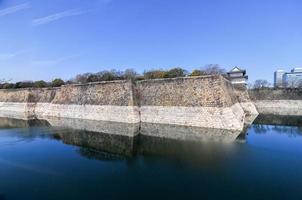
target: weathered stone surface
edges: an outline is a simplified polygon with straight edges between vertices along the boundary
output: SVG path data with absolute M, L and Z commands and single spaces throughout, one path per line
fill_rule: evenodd
M 249 90 L 249 95 L 252 101 L 271 100 L 302 100 L 302 89 L 297 89 L 299 88 L 293 89 L 287 88 L 289 89 L 259 89 Z
M 224 108 L 225 107 L 188 107 L 156 106 L 143 106 L 140 108 L 141 116 L 141 121 L 149 123 L 172 124 L 176 124 L 186 126 L 195 126 L 202 127 L 223 129 L 234 130 L 239 130 L 243 128 L 244 117 L 244 113 L 242 109 L 238 103 L 232 106 Z
M 302 100 L 264 100 L 260 101 L 256 101 L 254 102 L 256 106 L 258 111 L 260 114 L 279 115 L 299 116 L 302 116 Z
M 195 107 L 229 107 L 238 102 L 236 98 L 233 94 L 233 90 L 231 84 L 227 81 L 221 76 L 205 76 L 201 77 L 165 79 L 160 79 L 140 81 L 136 83 L 137 88 L 138 92 L 138 98 L 141 106 L 172 106 Z
M 283 115 L 302 116 L 302 89 L 260 89 L 256 90 L 249 90 L 249 95 L 255 105 L 257 109 L 260 114 L 279 115 Z
M 245 114 L 237 99 L 232 84 L 221 76 L 203 76 L 205 77 L 182 78 L 155 80 L 140 81 L 135 84 L 130 81 L 118 81 L 95 83 L 80 85 L 68 85 L 60 88 L 48 89 L 0 90 L 0 116 L 8 117 L 29 118 L 37 118 L 42 119 L 50 117 L 71 118 L 128 123 L 137 123 L 141 122 L 182 125 L 233 130 L 242 130 Z

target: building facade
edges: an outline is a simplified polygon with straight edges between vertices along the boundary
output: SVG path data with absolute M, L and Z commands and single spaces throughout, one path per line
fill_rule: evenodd
M 274 74 L 274 87 L 279 88 L 285 87 L 284 86 L 284 84 L 283 77 L 286 72 L 283 70 L 277 70 Z
M 290 71 L 292 72 L 286 72 L 282 70 L 277 70 L 275 73 L 274 83 L 275 87 L 280 87 L 293 88 L 302 87 L 302 68 L 295 68 Z
M 233 84 L 247 84 L 248 76 L 246 74 L 246 70 L 243 70 L 238 67 L 234 67 L 231 71 L 227 73 L 227 77 L 231 82 Z

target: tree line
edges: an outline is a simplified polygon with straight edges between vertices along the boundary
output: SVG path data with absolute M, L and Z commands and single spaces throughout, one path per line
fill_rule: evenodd
M 83 84 L 87 83 L 104 81 L 125 80 L 132 80 L 132 81 L 153 79 L 172 78 L 191 76 L 214 75 L 226 75 L 226 70 L 217 64 L 210 64 L 198 69 L 196 69 L 190 72 L 180 67 L 175 67 L 168 70 L 155 69 L 151 70 L 144 71 L 143 74 L 140 74 L 133 69 L 127 69 L 123 71 L 114 70 L 105 70 L 95 73 L 86 73 L 77 75 L 73 78 L 67 81 L 57 78 L 50 82 L 42 80 L 36 81 L 23 81 L 12 83 L 6 80 L 0 80 L 0 89 L 7 89 L 30 88 L 38 88 L 55 87 L 59 87 L 63 85 L 72 84 Z

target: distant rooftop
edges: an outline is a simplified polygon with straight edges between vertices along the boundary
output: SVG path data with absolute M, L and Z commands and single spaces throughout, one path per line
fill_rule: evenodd
M 302 68 L 295 68 L 290 71 L 294 73 L 301 72 L 302 72 Z

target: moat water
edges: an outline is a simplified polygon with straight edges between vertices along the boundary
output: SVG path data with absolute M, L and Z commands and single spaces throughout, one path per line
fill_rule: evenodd
M 76 130 L 65 128 L 52 127 L 42 122 L 27 122 L 20 120 L 0 119 L 0 200 L 27 199 L 75 199 L 202 199 L 302 199 L 302 118 L 278 118 L 270 116 L 260 117 L 245 132 L 232 142 L 181 141 L 173 139 L 163 139 L 147 136 L 133 138 Z

